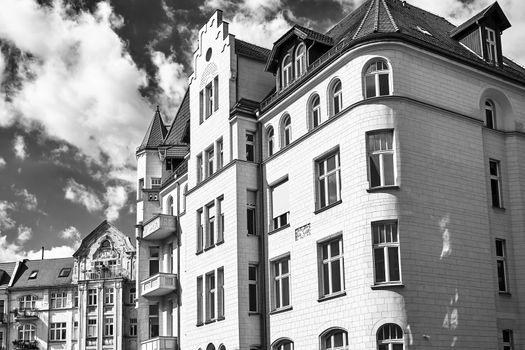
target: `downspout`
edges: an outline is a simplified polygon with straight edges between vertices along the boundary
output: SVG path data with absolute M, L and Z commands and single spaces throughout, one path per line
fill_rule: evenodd
M 180 220 L 180 185 L 178 181 L 177 183 L 177 218 L 176 223 L 177 230 L 176 235 L 177 243 L 177 293 L 176 297 L 177 307 L 177 343 L 176 348 L 180 350 L 180 339 L 181 329 L 180 325 L 181 317 L 181 312 L 180 308 L 181 304 L 180 301 L 181 297 L 180 294 L 181 290 L 180 283 L 180 253 L 181 255 L 180 248 L 181 244 L 180 243 L 180 227 L 181 229 Z

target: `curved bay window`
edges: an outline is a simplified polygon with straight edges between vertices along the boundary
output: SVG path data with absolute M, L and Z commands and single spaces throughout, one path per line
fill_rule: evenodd
M 342 102 L 342 85 L 340 80 L 339 79 L 335 79 L 331 84 L 329 90 L 329 104 L 330 116 L 332 116 L 336 115 L 341 111 L 343 107 Z
M 295 73 L 296 78 L 300 77 L 301 76 L 305 73 L 306 69 L 306 52 L 305 45 L 302 43 L 298 45 L 298 46 L 295 53 Z
M 316 128 L 321 122 L 321 117 L 320 100 L 319 95 L 315 94 L 310 98 L 310 102 L 308 107 L 309 119 L 309 125 L 311 129 Z
M 274 131 L 273 127 L 270 126 L 267 130 L 267 142 L 268 152 L 268 156 L 272 156 L 274 152 L 275 139 L 274 138 Z
M 281 125 L 282 134 L 281 143 L 281 148 L 283 148 L 287 146 L 291 143 L 291 119 L 289 115 L 285 115 L 282 120 Z
M 365 97 L 368 98 L 377 96 L 390 95 L 390 70 L 388 65 L 386 61 L 382 60 L 375 60 L 368 65 L 364 73 Z
M 283 59 L 281 73 L 282 71 L 282 78 L 281 80 L 283 89 L 287 87 L 291 83 L 293 79 L 292 64 L 292 59 L 290 55 L 288 55 Z
M 327 331 L 321 335 L 321 350 L 348 350 L 348 335 L 345 330 L 336 328 L 337 329 L 332 329 Z
M 377 350 L 404 350 L 403 331 L 399 325 L 390 323 L 384 325 L 380 327 L 377 333 Z

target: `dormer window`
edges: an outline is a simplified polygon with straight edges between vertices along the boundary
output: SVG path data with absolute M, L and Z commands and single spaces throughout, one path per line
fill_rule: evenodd
M 295 59 L 295 68 L 296 78 L 298 78 L 304 74 L 306 70 L 306 52 L 305 45 L 301 43 L 297 48 L 296 50 Z
M 491 63 L 493 63 L 497 64 L 498 62 L 497 53 L 496 34 L 494 30 L 490 28 L 486 27 L 485 29 L 486 33 L 486 45 L 487 55 L 486 59 Z
M 290 55 L 287 55 L 284 59 L 282 65 L 282 87 L 283 89 L 287 87 L 291 83 L 293 79 L 292 70 L 292 60 Z

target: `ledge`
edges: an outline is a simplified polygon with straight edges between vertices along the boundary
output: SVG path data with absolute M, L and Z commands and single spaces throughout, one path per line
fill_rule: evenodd
M 218 246 L 224 243 L 224 239 L 215 243 L 215 246 Z
M 492 205 L 492 209 L 496 210 L 497 211 L 505 212 L 507 210 L 503 207 L 500 207 Z
M 342 203 L 342 200 L 339 200 L 335 202 L 322 208 L 320 208 L 314 211 L 314 214 L 318 214 L 324 211 L 334 207 Z
M 210 246 L 204 248 L 203 251 L 205 252 L 215 247 L 215 243 L 214 245 L 210 245 Z
M 226 317 L 222 316 L 220 317 L 219 317 L 215 320 L 218 322 L 226 319 L 224 318 Z
M 389 186 L 380 186 L 366 189 L 367 192 L 370 193 L 381 192 L 391 190 L 400 190 L 400 186 L 396 185 L 393 185 Z
M 256 311 L 249 311 L 248 314 L 250 316 L 260 316 L 261 314 L 260 312 Z
M 199 255 L 203 253 L 203 252 L 202 248 L 201 250 L 196 251 L 195 255 Z
M 293 308 L 290 304 L 289 306 L 283 307 L 284 308 L 275 309 L 270 312 L 269 311 L 269 315 L 273 315 L 282 313 L 293 310 Z
M 504 297 L 511 297 L 512 295 L 511 293 L 507 291 L 508 292 L 498 291 L 498 294 Z
M 206 324 L 210 324 L 216 322 L 216 319 L 210 319 L 212 320 L 207 320 L 203 323 Z
M 285 229 L 290 227 L 290 223 L 289 223 L 285 225 L 273 230 L 269 232 L 268 231 L 268 235 L 271 235 L 280 231 L 285 230 Z
M 204 323 L 200 322 L 196 324 L 196 327 L 200 327 L 204 325 Z
M 380 289 L 399 288 L 404 288 L 404 284 L 400 282 L 394 282 L 396 283 L 391 283 L 375 284 L 370 286 L 371 289 L 376 290 Z
M 330 300 L 344 296 L 346 296 L 346 291 L 339 291 L 341 292 L 334 293 L 329 295 L 323 296 L 318 299 L 318 302 L 323 302 L 329 300 Z

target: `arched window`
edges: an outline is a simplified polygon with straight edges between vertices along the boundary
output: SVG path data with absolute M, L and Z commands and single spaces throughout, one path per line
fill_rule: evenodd
M 348 335 L 346 331 L 342 329 L 336 328 L 337 329 L 332 329 L 325 332 L 321 335 L 321 350 L 344 350 L 348 349 Z
M 404 350 L 403 331 L 400 326 L 390 323 L 381 326 L 377 333 L 377 350 Z
M 309 121 L 309 125 L 310 129 L 316 128 L 321 122 L 321 117 L 320 100 L 319 95 L 315 94 L 310 98 L 309 107 L 308 105 Z
M 282 120 L 281 125 L 282 135 L 281 144 L 281 148 L 285 147 L 289 145 L 291 141 L 291 119 L 289 115 L 285 115 Z
M 206 348 L 206 350 L 215 350 L 215 346 L 211 343 L 209 343 Z
M 167 202 L 168 210 L 168 214 L 170 215 L 174 215 L 174 201 L 172 196 L 170 195 L 168 198 Z
M 18 327 L 18 340 L 25 341 L 34 341 L 36 337 L 36 327 L 32 324 L 23 324 Z
M 25 295 L 19 298 L 19 309 L 36 309 L 36 303 L 37 297 L 33 295 Z
M 181 212 L 184 213 L 186 210 L 186 203 L 187 199 L 188 185 L 186 184 L 185 183 L 183 191 L 182 198 Z
M 292 341 L 288 339 L 285 339 L 278 342 L 273 346 L 272 350 L 293 350 L 293 343 Z
M 274 136 L 274 131 L 273 127 L 270 126 L 267 130 L 267 138 L 268 152 L 268 156 L 272 156 L 274 152 L 274 147 L 275 143 Z
M 390 70 L 388 65 L 386 61 L 382 60 L 375 60 L 368 65 L 364 73 L 365 97 L 368 98 L 377 96 L 390 95 Z
M 305 73 L 306 69 L 306 51 L 305 46 L 303 43 L 299 44 L 296 50 L 295 57 L 295 68 L 296 78 L 300 77 L 301 76 Z
M 342 109 L 342 87 L 341 82 L 339 79 L 335 79 L 331 84 L 329 90 L 329 104 L 330 116 L 333 116 L 339 113 Z
M 485 103 L 484 107 L 485 115 L 485 125 L 487 128 L 494 129 L 496 128 L 495 108 L 494 104 L 491 100 L 486 100 Z
M 219 350 L 226 350 L 226 348 L 224 344 L 221 344 L 218 349 Z
M 111 249 L 111 242 L 107 239 L 102 242 L 101 247 L 103 249 Z
M 292 81 L 293 80 L 292 69 L 292 59 L 290 55 L 288 55 L 283 59 L 282 66 L 282 87 L 283 89 L 287 87 Z

